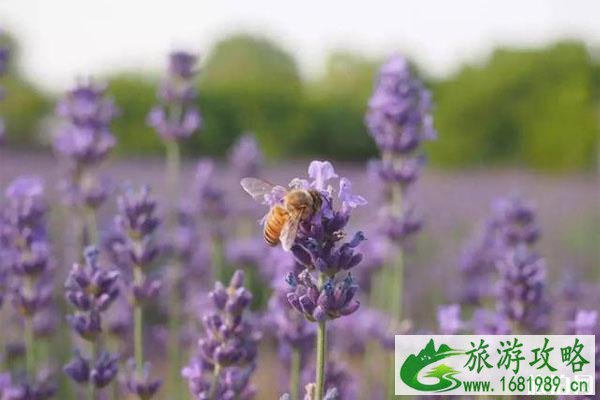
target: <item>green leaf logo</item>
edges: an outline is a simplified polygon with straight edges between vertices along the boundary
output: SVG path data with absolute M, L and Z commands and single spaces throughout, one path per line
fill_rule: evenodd
M 464 351 L 452 349 L 447 345 L 442 343 L 436 351 L 433 339 L 431 339 L 424 348 L 417 355 L 411 354 L 404 362 L 400 370 L 400 379 L 407 385 L 416 390 L 430 392 L 443 392 L 452 390 L 461 386 L 462 382 L 454 376 L 460 373 L 460 372 L 444 364 L 440 364 L 426 372 L 425 377 L 432 378 L 437 378 L 438 382 L 431 384 L 426 384 L 419 381 L 418 376 L 421 371 L 428 366 L 446 358 L 464 354 Z

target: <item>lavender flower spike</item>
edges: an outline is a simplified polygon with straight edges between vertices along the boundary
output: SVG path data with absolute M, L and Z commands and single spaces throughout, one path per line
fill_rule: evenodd
M 174 51 L 169 57 L 168 75 L 161 85 L 157 95 L 160 104 L 153 108 L 148 115 L 147 122 L 160 135 L 163 140 L 170 141 L 178 141 L 189 137 L 196 131 L 201 128 L 202 120 L 199 110 L 195 107 L 196 91 L 194 85 L 194 78 L 197 72 L 196 67 L 197 59 L 195 55 L 181 51 Z
M 198 342 L 198 357 L 182 370 L 182 376 L 188 380 L 188 384 L 191 394 L 197 399 L 251 399 L 254 395 L 255 391 L 250 384 L 250 379 L 256 367 L 257 345 L 260 335 L 249 321 L 245 317 L 253 296 L 243 287 L 244 275 L 241 270 L 237 270 L 232 277 L 227 288 L 218 281 L 215 285 L 214 290 L 208 293 L 216 310 L 203 318 L 205 334 Z
M 156 298 L 160 285 L 160 280 L 147 277 L 147 270 L 153 263 L 159 254 L 159 246 L 155 240 L 156 234 L 160 221 L 156 215 L 157 204 L 148 187 L 136 188 L 127 187 L 124 192 L 118 199 L 119 213 L 115 219 L 116 235 L 112 241 L 114 250 L 119 249 L 126 257 L 116 257 L 124 261 L 122 267 L 129 270 L 127 275 L 131 278 L 127 283 L 134 311 L 134 347 L 135 361 L 132 361 L 132 371 L 126 386 L 130 393 L 143 400 L 151 398 L 158 390 L 161 384 L 159 380 L 152 380 L 149 375 L 150 364 L 144 362 L 143 331 L 143 307 L 145 303 Z
M 2 241 L 5 248 L 4 260 L 12 273 L 12 283 L 11 298 L 14 309 L 23 318 L 25 344 L 26 366 L 29 380 L 35 386 L 40 378 L 37 372 L 34 349 L 34 319 L 40 312 L 51 304 L 52 296 L 52 286 L 49 274 L 51 267 L 50 247 L 48 241 L 46 223 L 47 204 L 44 197 L 44 186 L 40 179 L 32 177 L 22 177 L 14 180 L 6 190 L 6 203 L 2 217 L 5 225 L 2 235 Z M 29 389 L 34 390 L 32 385 Z
M 108 385 L 116 377 L 118 369 L 118 357 L 112 355 L 105 350 L 101 351 L 99 337 L 102 332 L 102 314 L 106 312 L 118 296 L 120 292 L 118 286 L 119 271 L 103 269 L 99 264 L 99 251 L 94 247 L 88 247 L 85 251 L 85 264 L 75 264 L 70 272 L 65 284 L 66 298 L 76 310 L 73 315 L 68 316 L 68 321 L 74 331 L 81 337 L 89 342 L 92 349 L 89 359 L 85 357 L 80 350 L 76 350 L 74 358 L 62 369 L 72 380 L 81 385 L 89 385 L 93 397 L 96 389 L 100 389 Z
M 64 199 L 67 204 L 73 206 L 85 206 L 95 209 L 105 200 L 108 188 L 106 180 L 97 176 L 92 170 L 107 158 L 109 152 L 115 145 L 116 141 L 110 130 L 110 124 L 119 112 L 112 99 L 106 97 L 106 87 L 88 80 L 83 82 L 67 93 L 58 103 L 56 113 L 64 122 L 58 131 L 54 141 L 54 150 L 68 163 L 67 180 L 63 183 L 64 189 Z
M 316 191 L 321 203 L 318 210 L 300 221 L 291 250 L 298 263 L 304 267 L 303 272 L 290 271 L 285 278 L 291 290 L 287 295 L 288 302 L 309 321 L 318 323 L 317 338 L 316 395 L 318 399 L 323 398 L 324 392 L 325 347 L 326 321 L 354 313 L 360 306 L 355 297 L 359 287 L 354 283 L 350 270 L 361 262 L 363 255 L 355 250 L 365 238 L 362 232 L 357 232 L 347 240 L 345 230 L 354 208 L 367 204 L 363 197 L 351 193 L 351 182 L 345 178 L 340 178 L 337 192 L 330 181 L 339 177 L 329 161 L 312 161 L 308 168 L 309 180 L 298 178 L 291 180 L 290 187 Z M 280 189 L 276 187 L 271 193 L 264 196 L 265 203 L 272 207 L 277 204 L 283 204 L 283 199 L 280 195 Z M 334 207 L 334 201 L 337 194 L 341 207 Z
M 264 161 L 264 157 L 253 133 L 244 133 L 234 144 L 229 154 L 229 161 L 236 172 L 239 178 L 250 176 L 257 177 L 260 175 L 260 170 Z

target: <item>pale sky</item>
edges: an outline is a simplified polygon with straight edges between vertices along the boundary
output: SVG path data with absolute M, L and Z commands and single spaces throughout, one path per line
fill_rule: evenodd
M 118 69 L 156 71 L 163 67 L 165 53 L 174 48 L 187 48 L 202 54 L 210 50 L 211 44 L 227 34 L 240 31 L 265 33 L 295 55 L 305 76 L 318 74 L 328 51 L 338 48 L 349 48 L 373 56 L 381 56 L 400 51 L 412 56 L 430 73 L 441 75 L 449 73 L 465 61 L 476 61 L 487 55 L 496 43 L 524 46 L 544 44 L 561 37 L 573 37 L 585 40 L 590 45 L 600 45 L 600 0 L 386 0 L 306 0 L 296 1 L 274 0 L 124 0 L 0 0 L 0 24 L 20 41 L 22 49 L 22 64 L 28 78 L 48 89 L 60 90 L 70 85 L 77 76 L 99 76 Z

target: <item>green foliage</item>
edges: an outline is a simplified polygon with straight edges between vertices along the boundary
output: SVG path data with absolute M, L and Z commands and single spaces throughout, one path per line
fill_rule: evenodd
M 44 132 L 42 122 L 45 115 L 52 110 L 52 105 L 48 97 L 40 92 L 39 90 L 23 80 L 13 75 L 8 75 L 0 80 L 0 86 L 4 89 L 5 96 L 0 102 L 0 115 L 5 120 L 7 140 L 9 144 L 21 147 L 26 146 L 38 146 L 47 142 L 49 138 L 48 134 Z
M 308 86 L 305 102 L 305 117 L 309 121 L 306 131 L 298 144 L 296 155 L 329 156 L 333 155 L 336 159 L 351 160 L 364 160 L 376 155 L 376 150 L 373 142 L 367 133 L 364 123 L 364 115 L 373 80 L 377 67 L 377 63 L 347 52 L 335 52 L 330 55 L 326 65 L 326 72 L 322 78 Z
M 11 144 L 17 146 L 35 146 L 48 141 L 49 135 L 42 135 L 42 119 L 52 107 L 49 97 L 21 78 L 18 67 L 19 49 L 11 35 L 4 34 L 0 40 L 0 45 L 10 48 L 10 56 L 8 70 L 4 76 L 0 78 L 0 86 L 4 94 L 0 101 L 0 115 L 5 121 L 7 141 Z
M 164 152 L 164 147 L 158 135 L 146 123 L 147 115 L 156 102 L 156 82 L 145 77 L 132 74 L 121 74 L 108 79 L 108 92 L 114 99 L 120 110 L 120 115 L 113 122 L 113 131 L 118 141 L 117 152 L 121 154 L 130 154 L 137 155 L 149 153 L 155 154 Z
M 538 169 L 566 169 L 585 168 L 593 165 L 598 143 L 598 105 L 594 83 L 594 66 L 585 47 L 580 42 L 563 42 L 542 50 L 497 50 L 486 64 L 480 67 L 467 67 L 449 80 L 438 82 L 434 89 L 436 105 L 436 125 L 440 133 L 440 140 L 429 145 L 430 157 L 436 164 L 444 166 L 469 166 L 493 163 L 514 163 Z
M 282 157 L 290 147 L 288 137 L 297 135 L 301 130 L 299 112 L 302 99 L 302 83 L 294 59 L 288 54 L 267 40 L 244 35 L 237 35 L 218 43 L 208 58 L 202 72 L 200 87 L 202 111 L 205 118 L 205 131 L 194 140 L 195 148 L 210 149 L 211 153 L 222 155 L 239 134 L 244 130 L 254 131 L 268 156 Z
M 433 91 L 435 106 L 435 123 L 440 139 L 426 145 L 430 162 L 441 167 L 466 167 L 510 164 L 548 170 L 586 169 L 595 166 L 600 134 L 600 65 L 580 41 L 564 41 L 546 48 L 526 50 L 498 49 L 482 65 L 466 66 L 447 79 L 426 81 Z M 183 148 L 186 154 L 223 156 L 239 134 L 247 130 L 254 131 L 268 157 L 326 157 L 335 159 L 363 161 L 376 155 L 376 149 L 366 131 L 363 120 L 379 62 L 349 52 L 337 51 L 329 55 L 323 75 L 308 82 L 302 80 L 293 57 L 275 44 L 263 38 L 244 35 L 236 35 L 219 42 L 204 61 L 199 84 L 199 104 L 204 120 L 203 132 L 192 137 Z M 155 92 L 158 80 L 137 74 L 119 74 L 108 79 L 110 92 L 123 112 L 113 125 L 119 141 L 117 151 L 121 154 L 163 153 L 163 145 L 155 132 L 146 125 L 147 114 L 156 101 Z M 40 142 L 35 133 L 42 117 L 51 110 L 48 99 L 22 80 L 14 72 L 1 83 L 7 88 L 7 97 L 0 105 L 0 115 L 6 117 L 10 142 L 25 144 Z

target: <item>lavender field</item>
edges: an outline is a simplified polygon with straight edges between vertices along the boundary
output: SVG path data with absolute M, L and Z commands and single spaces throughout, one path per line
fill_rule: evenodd
M 96 79 L 81 79 L 58 99 L 42 130 L 47 146 L 37 151 L 10 146 L 0 148 L 0 400 L 90 399 L 247 400 L 251 399 L 310 400 L 394 399 L 392 378 L 394 336 L 421 333 L 446 335 L 597 334 L 600 293 L 600 182 L 591 169 L 552 175 L 509 167 L 454 170 L 427 167 L 427 142 L 444 143 L 444 132 L 436 130 L 433 96 L 407 59 L 397 53 L 382 63 L 374 77 L 372 91 L 364 109 L 365 136 L 377 147 L 374 159 L 349 162 L 321 159 L 281 159 L 277 163 L 267 156 L 270 145 L 250 131 L 239 135 L 224 157 L 191 157 L 186 146 L 206 128 L 196 81 L 200 72 L 198 55 L 184 51 L 172 51 L 156 90 L 156 101 L 144 111 L 146 125 L 160 141 L 165 154 L 136 158 L 119 153 L 123 132 L 115 132 L 114 123 L 122 114 L 108 87 Z M 0 50 L 0 72 L 4 72 L 9 52 Z M 596 383 L 599 378 L 600 346 L 596 347 Z
M 596 309 L 600 299 L 599 254 L 598 250 L 600 211 L 598 206 L 599 184 L 596 176 L 583 174 L 555 176 L 515 170 L 483 170 L 455 173 L 436 170 L 427 170 L 413 194 L 413 201 L 421 207 L 425 220 L 424 229 L 407 254 L 406 281 L 408 288 L 405 293 L 406 315 L 413 321 L 415 329 L 435 332 L 437 328 L 437 307 L 441 304 L 458 302 L 464 278 L 460 273 L 461 256 L 473 233 L 490 212 L 490 207 L 495 199 L 506 194 L 518 193 L 534 201 L 542 230 L 540 252 L 548 259 L 548 290 L 556 299 L 559 307 L 565 291 L 578 280 L 577 306 L 586 309 Z M 0 150 L 1 167 L 0 187 L 6 188 L 14 177 L 36 175 L 42 177 L 48 188 L 48 197 L 53 203 L 61 194 L 52 184 L 61 181 L 61 170 L 54 155 L 47 153 L 32 153 Z M 167 212 L 164 202 L 167 198 L 163 160 L 151 158 L 137 159 L 113 159 L 101 170 L 117 185 L 123 177 L 135 184 L 150 184 L 159 200 L 159 214 Z M 371 203 L 358 213 L 353 224 L 370 227 L 377 212 L 378 193 L 372 191 L 365 165 L 342 163 L 337 165 L 339 174 L 352 178 L 357 193 L 374 193 L 366 196 Z M 54 232 L 58 231 L 53 244 L 57 275 L 65 277 L 70 267 L 67 255 L 74 256 L 74 244 L 67 241 L 74 236 L 66 230 L 61 220 L 64 211 L 58 207 L 51 210 L 50 223 Z M 257 398 L 274 398 L 286 385 L 272 385 L 273 374 L 278 374 L 276 351 L 266 343 L 261 349 L 259 364 L 268 366 L 257 370 L 255 380 L 259 389 Z M 225 163 L 220 163 L 216 178 L 226 192 L 227 206 L 234 210 L 248 208 L 247 198 L 240 188 L 235 171 Z M 296 161 L 285 165 L 265 167 L 263 175 L 276 182 L 285 182 L 305 168 L 306 163 Z M 117 209 L 113 199 L 102 209 L 100 231 L 107 231 L 110 227 L 110 217 Z M 193 186 L 196 160 L 184 160 L 181 181 Z M 345 360 L 357 370 L 361 367 L 353 356 Z M 561 332 L 563 322 L 558 319 L 552 332 Z M 250 232 L 259 238 L 261 228 L 256 224 Z M 162 392 L 157 398 L 169 398 Z M 234 237 L 225 240 L 238 240 Z

